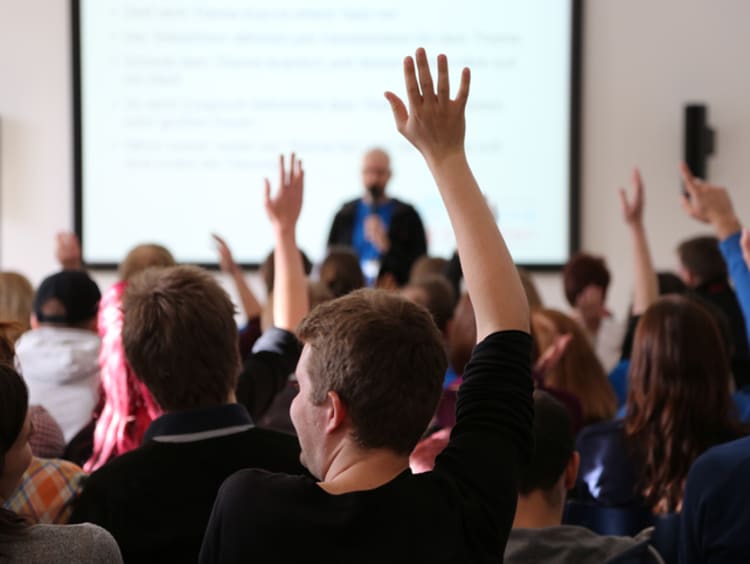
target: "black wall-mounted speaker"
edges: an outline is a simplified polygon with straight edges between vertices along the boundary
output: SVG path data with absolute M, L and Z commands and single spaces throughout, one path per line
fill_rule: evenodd
M 707 179 L 707 159 L 714 151 L 714 130 L 708 126 L 708 112 L 706 104 L 691 104 L 684 107 L 684 149 L 683 158 L 694 175 L 702 179 Z

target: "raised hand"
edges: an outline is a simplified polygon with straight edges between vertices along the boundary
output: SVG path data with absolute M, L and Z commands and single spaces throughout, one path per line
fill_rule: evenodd
M 284 155 L 279 156 L 279 186 L 275 197 L 271 198 L 271 186 L 269 180 L 265 178 L 265 210 L 275 230 L 283 232 L 294 231 L 301 210 L 303 197 L 304 175 L 301 161 L 296 159 L 295 154 L 291 153 L 289 172 L 285 168 Z
M 634 167 L 632 175 L 632 184 L 631 199 L 629 200 L 625 189 L 620 187 L 619 192 L 622 206 L 623 216 L 627 224 L 632 225 L 642 223 L 642 219 L 644 206 L 644 191 L 642 179 L 638 169 Z
M 78 270 L 83 269 L 80 243 L 76 234 L 71 232 L 58 232 L 56 235 L 56 249 L 55 254 L 56 258 L 64 270 Z
M 212 237 L 216 243 L 219 254 L 219 261 L 221 270 L 229 274 L 233 274 L 239 269 L 234 259 L 231 251 L 224 239 L 217 234 L 211 234 Z
M 719 238 L 723 239 L 739 231 L 741 226 L 736 216 L 729 196 L 725 188 L 710 184 L 693 176 L 687 164 L 681 163 L 681 172 L 688 196 L 682 195 L 682 208 L 690 216 L 699 221 L 712 224 L 716 231 Z
M 470 73 L 468 68 L 463 69 L 457 95 L 454 100 L 450 100 L 450 92 L 447 57 L 440 54 L 437 59 L 438 78 L 436 91 L 434 86 L 425 50 L 421 48 L 416 51 L 416 71 L 414 59 L 406 57 L 404 61 L 404 73 L 409 109 L 398 96 L 391 92 L 386 92 L 385 95 L 391 106 L 398 131 L 414 145 L 431 165 L 454 153 L 462 153 L 464 146 L 465 124 L 464 112 L 469 93 Z
M 619 190 L 624 219 L 630 228 L 632 237 L 634 270 L 634 286 L 632 315 L 641 315 L 658 297 L 658 279 L 653 264 L 643 222 L 643 212 L 645 204 L 644 186 L 639 169 L 634 167 L 632 174 L 632 186 L 631 199 L 628 199 L 627 193 L 623 188 Z

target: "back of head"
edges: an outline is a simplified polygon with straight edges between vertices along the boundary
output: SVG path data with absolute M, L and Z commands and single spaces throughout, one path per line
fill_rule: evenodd
M 128 254 L 119 267 L 119 275 L 121 280 L 128 280 L 148 268 L 155 267 L 167 267 L 176 265 L 176 261 L 168 249 L 158 244 L 142 244 L 133 248 Z
M 328 254 L 320 266 L 319 275 L 320 282 L 326 285 L 330 290 L 334 297 L 340 297 L 365 286 L 365 282 L 357 255 L 349 247 L 334 247 L 329 250 Z
M 531 458 L 521 474 L 519 492 L 523 495 L 527 495 L 536 489 L 546 492 L 552 491 L 562 476 L 575 450 L 575 437 L 570 416 L 565 406 L 545 392 L 537 390 L 534 394 L 534 413 L 533 434 L 535 447 Z M 563 500 L 554 500 L 555 504 Z
M 343 297 L 318 306 L 301 322 L 298 335 L 311 349 L 309 368 L 313 403 L 323 402 L 329 390 L 337 392 L 346 407 L 351 423 L 353 437 L 362 449 L 387 448 L 399 454 L 408 454 L 420 439 L 433 415 L 442 390 L 442 384 L 447 364 L 441 336 L 428 311 L 390 292 L 371 290 L 358 290 Z
M 267 256 L 263 263 L 262 262 L 259 268 L 259 272 L 264 282 L 267 294 L 271 294 L 273 290 L 275 274 L 274 257 L 274 251 L 272 250 Z M 307 276 L 312 272 L 312 263 L 306 254 L 300 250 L 300 258 L 302 262 L 304 271 Z
M 719 248 L 719 242 L 717 238 L 712 236 L 701 236 L 684 241 L 679 245 L 677 251 L 680 263 L 696 280 L 697 284 L 726 280 L 728 276 L 726 263 Z
M 131 280 L 124 295 L 122 341 L 126 356 L 135 373 L 145 384 L 155 399 L 166 412 L 217 406 L 226 403 L 236 386 L 240 365 L 233 305 L 226 293 L 208 272 L 196 267 L 178 265 L 177 267 L 148 269 Z
M 0 320 L 17 322 L 17 326 L 9 328 L 10 332 L 5 334 L 13 341 L 30 328 L 30 321 L 34 292 L 31 282 L 24 275 L 14 272 L 0 272 Z
M 402 295 L 425 308 L 430 312 L 439 330 L 445 334 L 448 323 L 452 318 L 456 300 L 452 286 L 444 276 L 434 274 L 425 276 L 402 289 Z
M 534 337 L 540 354 L 553 344 L 556 337 L 568 334 L 572 337 L 560 359 L 545 375 L 545 382 L 548 386 L 564 390 L 575 395 L 580 402 L 585 423 L 612 419 L 617 409 L 617 401 L 616 396 L 609 382 L 605 371 L 590 342 L 577 322 L 561 312 L 553 309 L 540 309 L 533 312 L 531 317 Z
M 425 277 L 430 277 L 436 275 L 443 275 L 450 262 L 443 258 L 424 255 L 416 260 L 412 265 L 409 276 L 408 284 L 413 284 L 418 282 Z
M 39 323 L 53 325 L 71 327 L 86 327 L 96 318 L 101 297 L 101 292 L 96 284 L 85 271 L 64 270 L 48 277 L 43 280 L 36 292 L 33 303 L 34 315 Z
M 610 282 L 610 274 L 603 258 L 597 257 L 584 253 L 576 253 L 567 263 L 563 269 L 563 280 L 565 295 L 568 302 L 571 306 L 575 306 L 577 298 L 583 291 L 587 287 L 591 285 L 601 287 L 605 296 Z
M 701 306 L 685 297 L 669 296 L 660 299 L 647 310 L 639 321 L 635 335 L 629 375 L 628 409 L 625 428 L 629 443 L 643 471 L 641 487 L 648 503 L 660 511 L 675 511 L 679 506 L 688 469 L 697 456 L 713 444 L 733 438 L 738 429 L 732 417 L 733 410 L 729 390 L 729 369 L 723 342 L 713 317 Z

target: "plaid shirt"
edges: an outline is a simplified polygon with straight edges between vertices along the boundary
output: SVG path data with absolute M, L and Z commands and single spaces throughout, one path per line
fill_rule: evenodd
M 22 480 L 18 487 L 2 506 L 20 515 L 28 517 L 33 523 L 54 524 L 63 524 L 67 523 L 72 512 L 72 503 L 82 488 L 82 480 L 86 475 L 81 468 L 70 462 L 58 459 L 42 459 L 34 457 L 29 467 L 23 475 Z

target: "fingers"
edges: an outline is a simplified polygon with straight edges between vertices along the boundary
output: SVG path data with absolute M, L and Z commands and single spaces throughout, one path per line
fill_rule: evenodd
M 264 204 L 267 211 L 270 209 L 271 203 L 271 185 L 269 179 L 265 177 L 264 182 Z
M 388 101 L 391 107 L 395 122 L 398 130 L 401 131 L 408 119 L 408 112 L 402 100 L 392 92 L 385 92 L 385 97 Z
M 457 95 L 456 100 L 461 106 L 462 108 L 466 106 L 466 103 L 468 99 L 470 82 L 470 72 L 469 68 L 465 67 L 462 71 L 461 78 Z
M 690 169 L 687 164 L 683 162 L 680 166 L 680 169 L 686 190 L 690 195 L 692 197 L 697 195 L 698 188 L 697 183 L 698 185 L 697 179 L 693 175 Z
M 286 184 L 286 177 L 285 164 L 284 155 L 280 153 L 279 158 L 279 183 L 278 185 L 279 189 Z
M 218 246 L 222 248 L 226 248 L 228 247 L 225 241 L 218 234 L 212 233 L 211 236 L 217 244 Z
M 434 100 L 435 96 L 433 82 L 426 53 L 422 47 L 416 50 L 416 61 L 423 100 Z
M 627 218 L 629 210 L 629 203 L 627 199 L 627 194 L 624 188 L 620 187 L 618 190 L 622 208 L 623 212 Z
M 404 76 L 406 89 L 410 107 L 413 108 L 421 104 L 422 99 L 417 81 L 413 58 L 407 56 L 404 60 Z
M 641 174 L 639 169 L 637 167 L 633 169 L 632 176 L 632 184 L 635 189 L 636 193 L 642 192 L 643 188 L 643 183 Z
M 437 87 L 437 93 L 438 101 L 447 102 L 450 98 L 450 90 L 449 81 L 448 64 L 446 55 L 440 54 L 437 59 L 438 78 Z

